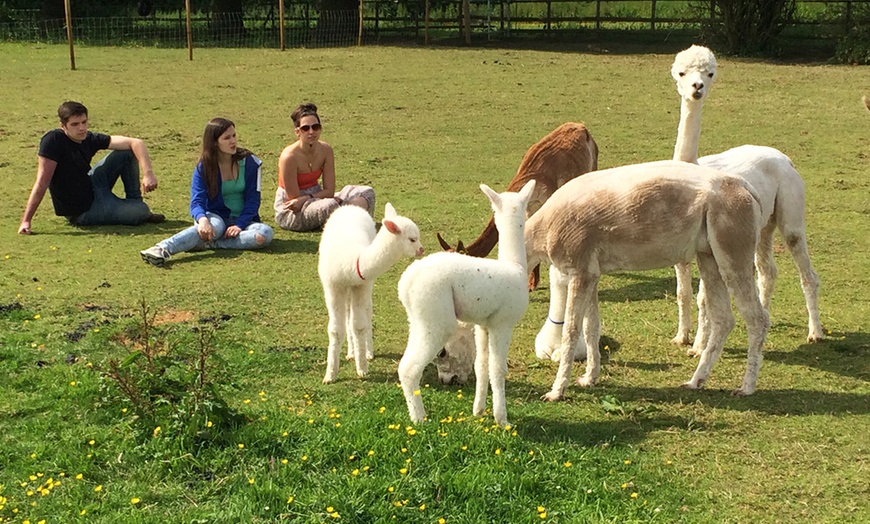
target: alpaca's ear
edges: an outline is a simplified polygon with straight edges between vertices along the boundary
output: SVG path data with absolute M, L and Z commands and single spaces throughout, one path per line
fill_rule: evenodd
M 466 254 L 466 248 L 461 240 L 459 240 L 455 251 L 462 254 Z
M 520 197 L 527 203 L 529 200 L 536 186 L 536 181 L 533 179 L 527 182 L 519 192 Z
M 381 224 L 391 233 L 397 236 L 401 232 L 400 228 L 396 223 L 391 220 L 385 219 Z
M 492 205 L 494 210 L 500 209 L 501 205 L 501 199 L 500 195 L 485 184 L 480 184 L 480 188 L 484 194 L 488 197 Z
M 385 207 L 385 218 L 392 218 L 398 216 L 398 215 L 392 204 L 388 202 Z
M 437 240 L 444 251 L 453 251 L 453 249 L 443 238 L 440 234 L 441 233 L 436 233 Z

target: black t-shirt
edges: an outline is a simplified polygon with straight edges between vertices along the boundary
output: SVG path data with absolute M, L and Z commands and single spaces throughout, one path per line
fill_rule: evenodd
M 108 135 L 88 132 L 86 138 L 80 143 L 73 141 L 60 129 L 55 129 L 45 134 L 41 140 L 38 155 L 45 158 L 55 161 L 57 165 L 49 186 L 51 196 L 56 216 L 72 216 L 79 215 L 90 209 L 94 198 L 93 188 L 88 174 L 91 168 L 89 163 L 98 150 L 107 149 L 112 138 Z

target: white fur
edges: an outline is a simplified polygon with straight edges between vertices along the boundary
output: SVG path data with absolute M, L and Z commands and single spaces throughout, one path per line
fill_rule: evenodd
M 328 330 L 329 340 L 326 371 L 323 382 L 330 383 L 335 381 L 338 370 L 341 345 L 346 333 L 348 346 L 348 357 L 355 359 L 357 374 L 361 377 L 368 373 L 367 360 L 373 358 L 372 339 L 372 293 L 375 279 L 386 271 L 403 256 L 413 257 L 422 255 L 423 249 L 419 239 L 419 229 L 410 219 L 397 215 L 392 205 L 387 202 L 381 230 L 376 234 L 375 223 L 365 210 L 356 206 L 343 206 L 333 212 L 324 227 L 319 247 L 318 272 L 322 283 L 329 316 Z
M 762 226 L 755 256 L 758 289 L 763 307 L 768 311 L 777 274 L 773 250 L 773 235 L 778 228 L 799 270 L 808 316 L 808 342 L 814 342 L 825 338 L 819 317 L 818 302 L 819 279 L 811 264 L 806 243 L 804 182 L 787 156 L 774 148 L 749 145 L 740 146 L 718 154 L 698 158 L 698 139 L 701 127 L 701 113 L 704 100 L 709 93 L 716 69 L 716 58 L 707 47 L 692 46 L 676 55 L 671 72 L 681 99 L 681 117 L 674 159 L 696 163 L 742 177 L 750 183 L 760 197 Z M 673 341 L 680 344 L 690 344 L 690 333 L 692 292 L 690 263 L 676 265 L 679 320 L 678 332 Z M 698 357 L 706 342 L 706 324 L 702 283 L 699 292 L 699 325 L 695 343 L 688 353 Z
M 665 161 L 621 167 L 584 175 L 563 185 L 527 223 L 525 237 L 529 265 L 544 261 L 550 262 L 564 278 L 551 278 L 551 293 L 562 293 L 566 296 L 565 323 L 562 333 L 559 369 L 551 391 L 542 397 L 549 401 L 561 399 L 568 384 L 575 348 L 585 340 L 587 359 L 586 374 L 577 381 L 582 386 L 593 386 L 600 371 L 599 337 L 600 333 L 597 292 L 598 280 L 602 274 L 618 271 L 660 268 L 697 257 L 705 288 L 710 333 L 693 377 L 684 385 L 692 389 L 701 388 L 708 377 L 734 324 L 728 295 L 733 293 L 738 308 L 747 326 L 749 342 L 747 366 L 742 385 L 734 394 L 747 395 L 754 393 L 761 364 L 761 350 L 770 323 L 753 287 L 753 254 L 760 224 L 760 206 L 754 190 L 745 180 L 708 168 L 683 162 Z
M 433 254 L 410 265 L 399 281 L 399 297 L 407 312 L 409 321 L 408 345 L 399 365 L 399 376 L 412 422 L 424 421 L 425 413 L 419 389 L 423 369 L 441 350 L 456 330 L 459 321 L 475 324 L 476 353 L 475 362 L 476 388 L 473 410 L 474 415 L 483 415 L 489 383 L 493 391 L 493 415 L 498 424 L 508 424 L 504 386 L 512 329 L 525 312 L 528 302 L 526 255 L 523 240 L 526 208 L 536 183 L 531 180 L 517 193 L 496 193 L 484 184 L 480 186 L 491 202 L 499 235 L 498 260 L 475 258 L 456 253 L 444 252 Z

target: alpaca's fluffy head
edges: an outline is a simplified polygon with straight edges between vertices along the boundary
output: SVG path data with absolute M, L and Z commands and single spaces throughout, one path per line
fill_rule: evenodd
M 413 257 L 418 257 L 423 254 L 424 249 L 420 241 L 420 235 L 418 227 L 414 222 L 404 216 L 399 216 L 391 204 L 387 203 L 385 207 L 385 215 L 382 224 L 384 230 L 391 234 L 396 236 L 395 240 L 399 240 L 398 246 L 404 256 Z
M 440 382 L 444 384 L 464 385 L 473 370 L 475 355 L 474 326 L 460 321 L 457 330 L 437 356 L 435 362 Z
M 694 45 L 689 48 L 677 54 L 671 69 L 672 76 L 676 82 L 677 89 L 681 97 L 687 100 L 701 101 L 706 97 L 714 82 L 717 65 L 715 56 L 709 48 Z

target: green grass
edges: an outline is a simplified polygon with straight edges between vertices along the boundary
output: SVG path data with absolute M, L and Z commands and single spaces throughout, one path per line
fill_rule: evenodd
M 569 119 L 586 123 L 601 147 L 601 168 L 671 157 L 680 107 L 668 72 L 673 55 L 626 52 L 584 53 L 577 48 L 534 50 L 365 47 L 324 50 L 196 50 L 191 63 L 184 50 L 78 47 L 76 71 L 70 71 L 66 46 L 0 45 L 0 77 L 6 87 L 0 130 L 0 197 L 7 204 L 0 213 L 0 495 L 0 522 L 329 522 L 555 522 L 867 522 L 870 518 L 867 489 L 870 357 L 867 253 L 869 116 L 860 105 L 860 86 L 870 85 L 868 68 L 763 63 L 720 58 L 720 77 L 705 108 L 702 155 L 749 142 L 777 147 L 791 157 L 806 180 L 809 242 L 814 264 L 822 279 L 821 315 L 831 338 L 820 344 L 805 345 L 806 316 L 795 270 L 785 251 L 777 250 L 780 274 L 758 392 L 750 398 L 731 398 L 745 365 L 745 332 L 739 323 L 704 392 L 677 389 L 696 365 L 668 342 L 677 326 L 672 270 L 605 276 L 600 287 L 603 329 L 615 350 L 596 389 L 569 388 L 567 401 L 548 405 L 537 398 L 549 388 L 556 366 L 536 361 L 531 347 L 547 306 L 547 290 L 537 291 L 513 336 L 507 388 L 510 431 L 470 415 L 473 386 L 440 386 L 432 368 L 424 376 L 423 398 L 432 421 L 411 428 L 395 373 L 408 331 L 395 286 L 406 260 L 378 280 L 375 291 L 375 359 L 364 381 L 343 361 L 337 384 L 323 386 L 326 314 L 316 270 L 318 235 L 279 231 L 268 251 L 179 254 L 165 270 L 143 265 L 137 252 L 186 226 L 189 183 L 204 122 L 220 114 L 236 121 L 241 143 L 265 159 L 262 215 L 270 223 L 277 154 L 292 138 L 288 111 L 305 98 L 321 107 L 325 138 L 336 150 L 339 183 L 367 183 L 377 188 L 379 218 L 387 201 L 419 224 L 428 251 L 436 250 L 435 231 L 468 241 L 480 230 L 490 212 L 477 184 L 505 187 L 529 145 Z M 162 327 L 179 338 L 203 316 L 231 315 L 217 334 L 217 346 L 228 367 L 220 379 L 228 402 L 250 419 L 242 426 L 204 433 L 198 448 L 184 447 L 167 427 L 153 437 L 112 395 L 100 373 L 109 358 L 125 354 L 110 339 L 128 328 L 142 298 L 165 317 Z M 44 201 L 33 223 L 34 236 L 15 234 L 34 175 L 37 145 L 42 133 L 56 126 L 55 109 L 66 98 L 88 105 L 93 130 L 142 137 L 149 146 L 161 187 L 146 200 L 169 221 L 140 227 L 69 228 Z

